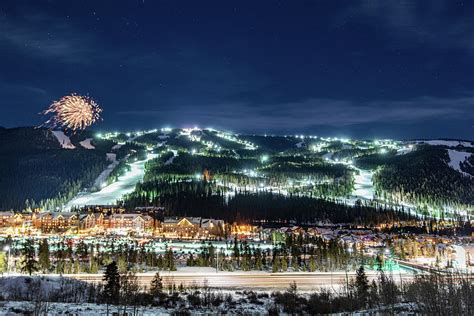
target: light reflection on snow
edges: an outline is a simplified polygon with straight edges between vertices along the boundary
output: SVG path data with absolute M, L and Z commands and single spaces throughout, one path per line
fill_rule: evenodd
M 360 197 L 366 199 L 372 200 L 374 197 L 374 188 L 372 180 L 373 171 L 369 170 L 357 169 L 359 172 L 359 174 L 355 174 L 354 179 L 354 189 L 352 194 L 357 197 Z
M 143 180 L 145 169 L 145 162 L 158 156 L 155 154 L 149 154 L 145 160 L 138 161 L 130 164 L 131 170 L 124 175 L 119 177 L 117 181 L 105 187 L 99 191 L 79 196 L 76 197 L 66 204 L 63 210 L 69 210 L 74 206 L 80 207 L 88 205 L 112 205 L 124 195 L 133 192 L 137 183 Z

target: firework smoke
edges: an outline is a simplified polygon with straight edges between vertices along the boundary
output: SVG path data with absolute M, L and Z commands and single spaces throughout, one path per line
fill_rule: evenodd
M 52 115 L 52 117 L 45 122 L 44 126 L 47 126 L 51 128 L 62 128 L 74 131 L 82 130 L 90 126 L 100 119 L 100 114 L 102 110 L 94 100 L 88 96 L 81 96 L 73 93 L 73 94 L 63 97 L 59 100 L 54 102 L 44 111 L 40 114 L 47 115 Z

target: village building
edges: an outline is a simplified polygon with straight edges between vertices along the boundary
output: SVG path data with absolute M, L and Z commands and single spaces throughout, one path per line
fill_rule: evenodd
M 200 217 L 165 217 L 158 230 L 158 235 L 161 235 L 166 238 L 193 239 L 224 236 L 224 220 L 204 219 Z
M 71 229 L 77 229 L 79 226 L 79 219 L 77 214 L 72 212 L 45 212 L 43 213 L 36 213 L 32 215 L 32 221 L 33 227 L 37 229 L 47 233 L 52 232 L 64 232 Z
M 109 216 L 108 221 L 109 221 L 108 226 L 108 230 L 126 230 L 134 232 L 141 233 L 146 231 L 153 232 L 154 228 L 154 221 L 152 217 L 147 215 L 143 215 L 134 213 L 126 213 L 122 214 L 113 214 Z
M 9 227 L 13 225 L 14 215 L 15 215 L 14 212 L 0 212 L 0 228 L 2 228 Z

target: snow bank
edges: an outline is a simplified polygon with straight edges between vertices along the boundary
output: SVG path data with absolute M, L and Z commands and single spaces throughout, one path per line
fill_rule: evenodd
M 91 144 L 92 138 L 88 138 L 80 142 L 80 145 L 85 148 L 88 149 L 95 149 L 95 147 Z
M 72 291 L 81 290 L 85 295 L 85 291 L 88 285 L 86 282 L 74 279 L 57 276 L 9 276 L 0 278 L 0 292 L 4 300 L 15 300 L 48 299 L 52 297 L 60 296 L 69 294 Z M 81 296 L 85 299 L 84 295 Z
M 82 303 L 58 303 L 44 302 L 40 305 L 34 302 L 24 301 L 12 301 L 8 302 L 3 302 L 0 306 L 0 316 L 23 315 L 34 315 L 36 311 L 39 315 L 76 315 L 80 316 L 101 315 L 106 315 L 107 311 L 107 306 L 104 304 Z M 158 307 L 140 307 L 137 308 L 137 314 L 143 316 L 166 315 L 170 315 L 175 311 L 173 310 L 167 311 L 166 309 Z M 123 307 L 110 305 L 109 308 L 109 314 L 117 313 L 123 311 Z M 134 308 L 129 306 L 127 310 L 128 313 L 132 313 Z
M 459 172 L 465 176 L 467 176 L 471 177 L 472 175 L 461 170 L 460 165 L 462 163 L 472 155 L 471 153 L 458 151 L 449 149 L 448 153 L 450 160 L 448 163 L 449 167 L 450 167 Z
M 66 135 L 65 135 L 63 131 L 52 131 L 52 133 L 56 138 L 60 144 L 62 148 L 67 149 L 75 149 L 75 146 L 71 143 L 70 138 Z

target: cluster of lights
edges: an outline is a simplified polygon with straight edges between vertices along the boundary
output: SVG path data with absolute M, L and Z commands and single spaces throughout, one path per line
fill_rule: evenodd
M 218 152 L 219 152 L 223 149 L 222 148 L 219 144 L 215 144 L 211 141 L 202 141 L 203 144 L 209 149 L 213 149 L 217 151 Z
M 254 170 L 249 170 L 245 169 L 241 172 L 245 175 L 251 177 L 257 177 L 259 176 L 257 172 Z
M 311 149 L 315 152 L 321 152 L 323 148 L 327 146 L 328 144 L 325 142 L 321 142 L 317 144 L 311 146 Z
M 159 130 L 156 129 L 152 129 L 150 130 L 140 131 L 130 132 L 126 132 L 125 135 L 130 138 L 130 137 L 134 136 L 136 137 L 141 136 L 146 134 L 155 133 Z M 113 132 L 101 133 L 97 133 L 96 136 L 97 138 L 104 139 L 112 139 L 117 137 L 122 133 L 120 132 L 115 131 Z
M 184 128 L 180 131 L 180 135 L 188 136 L 192 134 L 190 133 L 197 131 L 201 131 L 201 129 L 195 126 L 196 127 L 190 128 Z
M 229 141 L 235 142 L 239 144 L 244 145 L 246 150 L 255 150 L 259 147 L 258 146 L 248 141 L 241 140 L 236 137 L 233 135 L 225 133 L 219 132 L 217 132 L 216 135 L 218 137 L 225 139 Z

